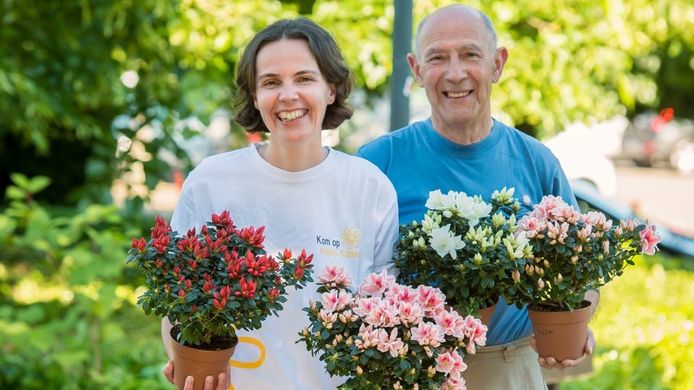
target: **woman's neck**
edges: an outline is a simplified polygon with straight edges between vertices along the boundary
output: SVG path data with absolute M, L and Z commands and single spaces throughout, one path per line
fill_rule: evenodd
M 271 141 L 266 143 L 258 145 L 258 151 L 262 158 L 275 167 L 292 172 L 297 172 L 312 168 L 320 164 L 328 156 L 328 149 L 321 146 L 321 142 L 301 145 L 281 145 Z

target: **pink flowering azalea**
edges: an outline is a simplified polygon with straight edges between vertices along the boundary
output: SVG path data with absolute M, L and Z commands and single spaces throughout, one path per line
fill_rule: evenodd
M 417 327 L 412 329 L 412 334 L 411 339 L 418 342 L 418 344 L 423 346 L 428 345 L 433 347 L 437 347 L 445 340 L 443 331 L 442 331 L 441 327 L 435 324 L 423 322 L 420 322 Z
M 351 280 L 345 271 L 344 267 L 334 266 L 327 266 L 322 274 L 318 276 L 319 283 L 328 284 L 334 283 L 335 286 L 349 287 L 351 284 Z
M 649 255 L 654 255 L 657 248 L 657 244 L 661 241 L 661 237 L 656 233 L 656 229 L 654 225 L 649 224 L 642 230 L 639 233 L 641 240 L 642 248 L 642 252 Z
M 377 274 L 373 273 L 369 274 L 366 279 L 361 286 L 359 290 L 361 294 L 368 295 L 379 295 L 384 293 L 389 287 L 395 283 L 395 277 L 387 274 L 388 273 L 384 270 Z

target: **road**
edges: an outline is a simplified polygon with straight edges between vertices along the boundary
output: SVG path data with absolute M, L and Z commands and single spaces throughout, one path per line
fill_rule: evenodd
M 617 166 L 617 192 L 615 197 L 618 201 L 632 206 L 637 214 L 647 218 L 652 222 L 657 222 L 669 227 L 676 231 L 683 232 L 694 237 L 694 175 L 680 175 L 671 170 L 658 168 L 642 168 Z

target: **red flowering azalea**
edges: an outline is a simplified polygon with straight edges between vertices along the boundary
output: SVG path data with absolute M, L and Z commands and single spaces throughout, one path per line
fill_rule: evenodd
M 292 258 L 292 250 L 286 249 L 279 254 L 280 263 L 264 251 L 264 227 L 236 228 L 229 211 L 211 215 L 211 221 L 200 227 L 199 234 L 194 228 L 181 235 L 175 233 L 164 219 L 157 217 L 149 239 L 137 238 L 132 240 L 128 261 L 136 263 L 144 272 L 147 290 L 138 300 L 145 312 L 168 317 L 180 330 L 178 340 L 188 345 L 199 346 L 210 343 L 214 338 L 234 336 L 235 329 L 258 329 L 265 318 L 281 310 L 288 287 L 301 288 L 311 281 L 312 256 L 303 251 L 297 259 Z

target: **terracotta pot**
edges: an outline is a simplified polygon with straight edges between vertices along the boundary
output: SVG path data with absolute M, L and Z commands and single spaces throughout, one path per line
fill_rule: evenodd
M 534 310 L 530 305 L 528 309 L 529 316 L 533 326 L 534 334 L 536 341 L 536 345 L 539 356 L 544 357 L 553 357 L 559 361 L 566 359 L 577 359 L 583 356 L 587 333 L 587 326 L 593 311 L 592 305 L 588 301 L 584 301 L 585 307 L 571 311 L 554 311 L 556 312 Z
M 193 376 L 194 380 L 194 390 L 202 390 L 206 376 L 214 376 L 214 385 L 216 388 L 218 375 L 219 373 L 227 372 L 227 367 L 237 345 L 238 339 L 236 339 L 232 346 L 226 349 L 212 351 L 193 348 L 188 346 L 182 345 L 171 339 L 172 350 L 174 365 L 174 382 L 179 390 L 183 390 L 186 376 Z
M 482 308 L 479 311 L 480 316 L 482 323 L 488 326 L 491 320 L 493 314 L 496 308 L 496 304 L 488 307 Z

